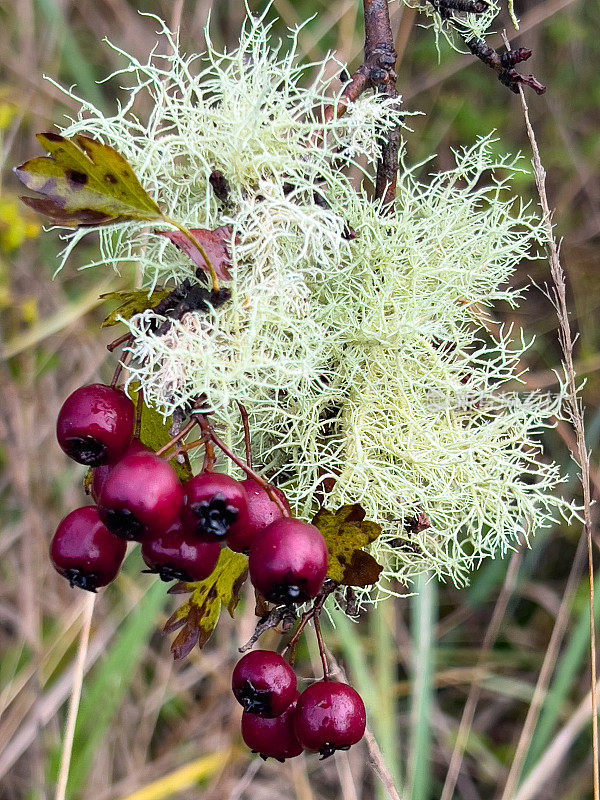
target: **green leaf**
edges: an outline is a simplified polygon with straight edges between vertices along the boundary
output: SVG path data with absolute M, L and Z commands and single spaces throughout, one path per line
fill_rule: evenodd
M 171 422 L 170 418 L 165 419 L 155 407 L 148 405 L 142 400 L 140 435 L 140 442 L 154 452 L 158 450 L 170 441 L 172 437 L 170 433 Z M 176 459 L 170 459 L 171 464 L 182 482 L 189 480 L 192 476 L 188 461 L 181 465 Z M 137 404 L 140 385 L 137 381 L 129 385 L 127 391 L 134 404 Z
M 364 519 L 366 513 L 359 504 L 341 506 L 335 513 L 322 508 L 311 522 L 321 531 L 328 547 L 328 568 L 327 577 L 339 584 L 359 587 L 371 585 L 377 581 L 382 568 L 371 555 L 361 549 L 377 539 L 382 531 L 378 523 Z
M 108 315 L 102 324 L 102 328 L 112 326 L 123 320 L 128 320 L 133 316 L 155 306 L 170 294 L 172 290 L 164 289 L 155 290 L 150 296 L 145 290 L 123 291 L 116 291 L 103 294 L 100 297 L 105 300 L 114 300 L 121 301 L 121 304 L 112 312 Z
M 38 141 L 50 155 L 31 159 L 13 170 L 27 188 L 44 196 L 40 198 L 22 197 L 23 201 L 33 209 L 50 217 L 54 223 L 70 227 L 100 225 L 130 220 L 153 221 L 163 220 L 163 214 L 141 185 L 128 162 L 111 147 L 79 133 L 70 139 L 53 132 L 37 134 Z
M 176 610 L 164 626 L 165 633 L 181 629 L 171 646 L 174 659 L 179 660 L 185 658 L 197 644 L 200 649 L 206 644 L 217 624 L 223 603 L 232 617 L 239 600 L 239 593 L 247 575 L 247 557 L 224 548 L 220 554 L 218 563 L 210 577 L 202 582 L 177 584 L 171 591 L 176 593 L 191 592 L 190 598 Z

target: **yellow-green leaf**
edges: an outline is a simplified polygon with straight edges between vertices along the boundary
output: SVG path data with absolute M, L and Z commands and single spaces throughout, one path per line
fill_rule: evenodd
M 102 299 L 121 301 L 120 305 L 112 312 L 108 315 L 102 324 L 102 327 L 109 327 L 115 325 L 121 320 L 128 320 L 134 315 L 154 307 L 171 293 L 171 290 L 166 289 L 154 290 L 150 296 L 147 291 L 143 290 L 109 292 L 101 295 Z
M 239 600 L 239 593 L 247 575 L 247 557 L 225 548 L 221 552 L 217 566 L 209 578 L 200 582 L 179 584 L 174 587 L 177 593 L 184 592 L 191 592 L 189 599 L 175 611 L 163 628 L 165 632 L 172 632 L 181 628 L 171 647 L 174 659 L 179 660 L 186 657 L 197 644 L 201 649 L 210 637 L 218 621 L 223 604 L 232 617 Z
M 328 567 L 327 578 L 339 584 L 353 586 L 367 586 L 376 582 L 382 569 L 372 556 L 362 549 L 377 539 L 382 531 L 378 523 L 364 519 L 366 513 L 359 504 L 343 506 L 334 512 L 322 509 L 317 513 L 312 522 L 321 532 L 326 542 L 328 550 Z
M 50 217 L 57 224 L 71 227 L 97 225 L 133 220 L 153 222 L 163 220 L 163 215 L 158 206 L 146 192 L 127 161 L 111 147 L 88 137 L 78 134 L 69 139 L 53 132 L 37 134 L 38 140 L 49 155 L 28 160 L 13 171 L 26 187 L 43 197 L 22 197 L 25 203 L 37 211 Z

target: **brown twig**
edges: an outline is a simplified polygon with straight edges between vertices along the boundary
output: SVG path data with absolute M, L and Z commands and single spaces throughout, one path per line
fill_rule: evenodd
M 351 77 L 344 89 L 336 105 L 326 107 L 323 117 L 325 123 L 342 116 L 350 105 L 367 89 L 373 89 L 392 98 L 397 98 L 395 65 L 396 57 L 387 0 L 363 0 L 365 28 L 364 62 Z M 391 206 L 395 197 L 398 166 L 398 155 L 400 144 L 400 127 L 388 131 L 382 139 L 381 156 L 377 169 L 375 193 L 376 199 L 383 199 L 384 206 Z
M 552 228 L 552 218 L 545 186 L 546 173 L 542 164 L 536 138 L 530 121 L 528 108 L 521 86 L 519 89 L 526 129 L 532 150 L 532 162 L 537 190 L 540 200 L 546 237 L 551 275 L 554 286 L 554 302 L 559 324 L 559 339 L 563 355 L 567 387 L 567 401 L 572 425 L 576 436 L 577 448 L 574 458 L 581 471 L 580 478 L 583 493 L 584 511 L 584 531 L 587 541 L 589 584 L 591 697 L 592 710 L 593 778 L 594 800 L 600 800 L 600 783 L 599 758 L 597 684 L 594 601 L 593 525 L 591 505 L 590 458 L 586 443 L 583 413 L 579 397 L 573 358 L 574 343 L 570 325 L 566 294 L 566 282 L 559 256 L 559 250 Z M 510 48 L 508 41 L 504 36 L 506 48 Z
M 532 50 L 525 48 L 519 48 L 515 50 L 509 50 L 501 55 L 494 50 L 481 38 L 473 36 L 465 40 L 465 44 L 474 55 L 485 64 L 497 72 L 499 81 L 514 93 L 518 94 L 522 86 L 526 85 L 533 89 L 538 95 L 545 94 L 546 88 L 532 75 L 522 75 L 516 71 L 515 65 L 531 58 Z

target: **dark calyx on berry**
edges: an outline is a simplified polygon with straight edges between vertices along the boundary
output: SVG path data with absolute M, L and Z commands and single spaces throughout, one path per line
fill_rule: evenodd
M 236 526 L 235 532 L 228 535 L 227 546 L 233 551 L 247 553 L 257 534 L 273 522 L 283 517 L 282 509 L 277 503 L 273 501 L 265 489 L 252 479 L 248 478 L 241 482 L 247 494 L 248 502 L 248 522 L 244 527 Z M 272 490 L 281 501 L 286 510 L 290 511 L 286 498 L 280 490 L 272 486 Z
M 101 384 L 92 384 L 78 389 L 66 399 L 58 415 L 56 432 L 58 441 L 63 451 L 77 462 L 90 466 L 97 466 L 113 462 L 122 456 L 129 445 L 133 434 L 135 411 L 132 401 L 123 392 L 112 387 Z
M 237 694 L 236 697 L 246 712 L 269 718 L 276 716 L 271 713 L 271 701 L 270 703 L 271 694 L 270 690 L 261 689 L 255 688 L 249 680 Z
M 146 538 L 142 544 L 142 556 L 150 571 L 158 574 L 163 581 L 179 580 L 184 581 L 203 581 L 213 572 L 219 558 L 221 548 L 218 543 L 212 543 L 202 542 L 186 533 L 179 519 L 169 530 L 162 534 Z
M 102 487 L 98 501 L 100 516 L 110 530 L 116 535 L 122 538 L 140 541 L 149 536 L 162 534 L 178 521 L 183 503 L 183 491 L 176 474 L 172 467 L 153 453 L 141 451 L 125 455 L 111 470 Z
M 88 574 L 83 573 L 81 570 L 74 568 L 70 568 L 64 572 L 64 576 L 69 582 L 71 588 L 78 588 L 93 592 L 97 592 L 98 582 L 98 576 L 92 573 Z
M 198 518 L 198 524 L 204 533 L 218 539 L 224 538 L 227 534 L 231 526 L 237 519 L 239 514 L 238 509 L 232 505 L 227 503 L 227 499 L 223 493 L 218 493 L 209 501 L 201 501 L 190 505 L 190 509 L 194 515 Z
M 327 573 L 327 548 L 321 532 L 314 525 L 292 518 L 281 518 L 270 525 L 258 534 L 251 546 L 249 556 L 249 574 L 254 587 L 268 600 L 275 603 L 291 605 L 304 602 L 317 596 L 321 589 Z
M 144 536 L 145 527 L 136 517 L 132 511 L 127 508 L 118 509 L 106 508 L 102 508 L 102 518 L 105 524 L 111 533 L 127 541 L 141 541 Z
M 69 580 L 71 586 L 93 591 L 111 582 L 116 577 L 126 552 L 126 543 L 112 535 L 100 519 L 97 509 L 91 506 L 76 509 L 61 521 L 53 537 L 50 548 L 50 558 L 56 570 Z
M 65 453 L 72 459 L 81 464 L 89 466 L 93 466 L 106 463 L 107 459 L 108 448 L 101 442 L 88 435 L 87 437 L 66 437 L 62 446 Z
M 232 675 L 232 689 L 235 696 L 246 712 L 269 718 L 275 717 L 282 713 L 297 696 L 295 673 L 287 662 L 278 653 L 262 650 L 256 650 L 248 653 L 237 663 Z
M 295 723 L 295 731 L 299 740 L 307 750 L 318 751 L 324 759 L 338 750 L 345 750 L 360 740 L 365 733 L 366 715 L 364 704 L 357 692 L 349 685 L 328 680 L 323 680 L 311 685 L 301 694 L 297 704 Z
M 241 483 L 227 475 L 221 473 L 205 472 L 190 479 L 185 486 L 184 508 L 182 517 L 185 530 L 203 541 L 222 541 L 229 535 L 246 526 L 248 518 L 248 505 L 246 492 Z
M 247 746 L 265 760 L 270 757 L 282 762 L 289 758 L 296 757 L 302 753 L 303 748 L 295 733 L 294 726 L 294 721 L 296 706 L 295 698 L 282 714 L 273 718 L 266 718 L 245 711 L 242 715 L 241 726 L 242 737 Z

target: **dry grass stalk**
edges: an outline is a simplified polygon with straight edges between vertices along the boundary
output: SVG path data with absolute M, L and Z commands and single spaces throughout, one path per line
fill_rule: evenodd
M 61 756 L 61 760 L 56 789 L 55 800 L 64 800 L 65 798 L 78 710 L 81 697 L 87 652 L 94 606 L 95 594 L 90 594 L 84 609 L 84 618 L 77 655 L 71 695 Z
M 559 255 L 559 248 L 553 233 L 551 212 L 545 186 L 546 173 L 542 164 L 534 131 L 530 121 L 529 112 L 522 88 L 519 89 L 527 134 L 532 150 L 532 162 L 536 186 L 540 200 L 547 237 L 548 256 L 553 284 L 554 303 L 559 321 L 559 339 L 563 355 L 567 389 L 567 398 L 572 423 L 576 438 L 576 451 L 572 454 L 581 471 L 580 478 L 583 493 L 584 513 L 584 531 L 587 541 L 589 581 L 591 696 L 593 752 L 593 774 L 594 800 L 600 800 L 597 685 L 594 609 L 593 523 L 591 508 L 590 455 L 586 445 L 583 411 L 579 398 L 573 356 L 574 341 L 571 331 L 566 296 L 565 278 Z M 504 37 L 507 47 L 509 41 Z

